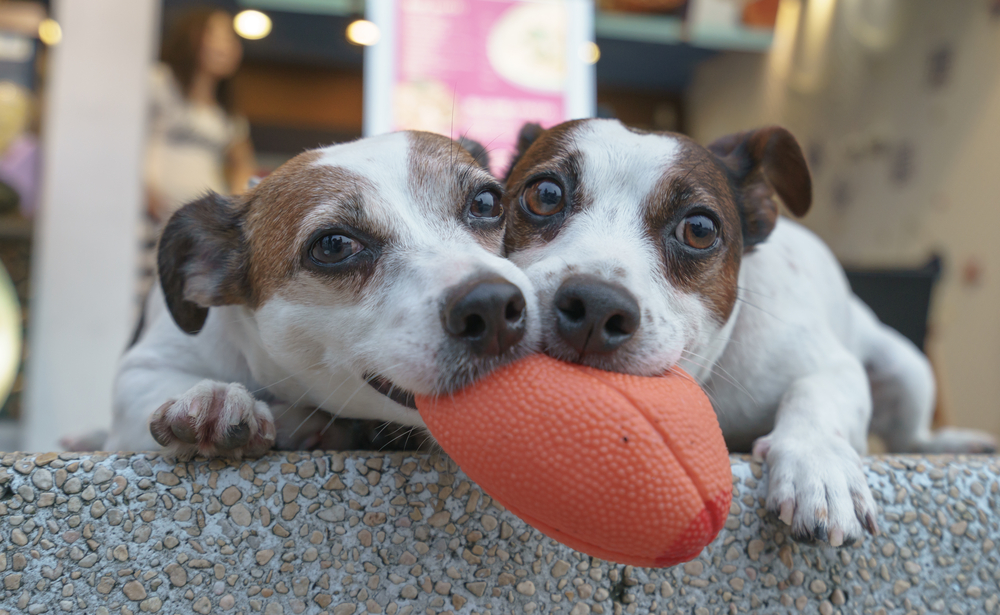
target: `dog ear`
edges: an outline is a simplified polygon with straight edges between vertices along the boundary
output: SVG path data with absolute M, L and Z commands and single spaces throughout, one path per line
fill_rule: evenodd
M 741 202 L 740 207 L 743 223 L 744 245 L 746 249 L 765 240 L 774 228 L 778 215 L 778 206 L 774 199 L 775 193 L 793 214 L 800 217 L 809 212 L 812 196 L 812 183 L 807 163 L 795 138 L 784 128 L 773 126 L 722 137 L 708 146 L 709 151 L 716 155 L 731 174 Z
M 248 261 L 242 230 L 242 210 L 237 202 L 214 193 L 209 194 L 183 207 L 171 217 L 160 239 L 158 253 L 158 270 L 167 305 L 174 320 L 183 331 L 190 334 L 199 333 L 207 318 L 208 307 L 244 303 L 248 301 L 247 267 Z
M 469 153 L 474 159 L 477 165 L 489 172 L 489 167 L 490 163 L 489 154 L 485 147 L 477 141 L 463 136 L 457 141 L 459 145 Z
M 516 151 L 504 175 L 504 184 L 508 180 L 513 169 L 529 148 L 541 135 L 545 130 L 539 123 L 525 123 L 519 131 L 516 147 Z

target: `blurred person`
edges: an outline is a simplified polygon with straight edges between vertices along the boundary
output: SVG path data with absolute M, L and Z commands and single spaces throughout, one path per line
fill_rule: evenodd
M 143 298 L 148 291 L 155 273 L 155 245 L 159 232 L 174 211 L 210 190 L 223 194 L 243 192 L 255 171 L 255 159 L 247 120 L 234 111 L 230 80 L 240 66 L 243 53 L 242 45 L 233 29 L 231 14 L 216 8 L 197 8 L 184 13 L 173 24 L 164 38 L 161 54 L 162 62 L 154 68 L 151 77 L 151 112 L 145 172 L 147 219 L 147 235 L 143 253 L 143 278 L 140 290 Z

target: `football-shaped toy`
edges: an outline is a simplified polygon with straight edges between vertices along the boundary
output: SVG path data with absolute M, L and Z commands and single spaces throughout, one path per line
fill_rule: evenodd
M 732 483 L 728 454 L 717 419 L 707 396 L 690 376 L 678 369 L 662 377 L 637 377 L 561 362 L 543 355 L 535 355 L 497 371 L 451 396 L 417 397 L 416 404 L 432 435 L 473 481 L 513 513 L 548 536 L 589 555 L 614 562 L 647 567 L 671 566 L 692 559 L 717 536 L 727 517 L 731 501 Z

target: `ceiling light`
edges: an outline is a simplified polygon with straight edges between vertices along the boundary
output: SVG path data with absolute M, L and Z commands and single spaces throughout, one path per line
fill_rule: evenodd
M 233 25 L 234 29 L 239 36 L 249 40 L 258 40 L 264 38 L 271 32 L 272 26 L 271 19 L 265 14 L 259 11 L 253 10 L 243 10 L 234 17 Z
M 600 47 L 594 42 L 589 41 L 582 43 L 579 49 L 579 56 L 582 61 L 588 64 L 596 64 L 600 58 Z
M 368 46 L 376 44 L 380 38 L 380 32 L 378 26 L 374 23 L 365 19 L 360 19 L 351 23 L 346 30 L 346 38 L 352 43 L 357 45 Z
M 39 23 L 38 30 L 39 39 L 46 45 L 51 46 L 57 45 L 61 41 L 62 33 L 60 25 L 54 19 L 47 18 Z

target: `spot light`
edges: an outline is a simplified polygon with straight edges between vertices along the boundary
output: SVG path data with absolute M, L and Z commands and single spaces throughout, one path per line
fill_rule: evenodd
M 38 34 L 39 38 L 45 45 L 52 46 L 56 45 L 61 41 L 62 35 L 61 26 L 54 19 L 46 18 L 38 25 Z
M 271 20 L 265 13 L 254 10 L 243 10 L 234 17 L 233 24 L 234 29 L 237 34 L 242 37 L 249 40 L 258 40 L 264 38 L 271 32 L 272 26 Z
M 599 46 L 594 41 L 588 41 L 583 43 L 582 43 L 579 49 L 579 56 L 582 61 L 588 64 L 596 64 L 600 58 L 601 55 Z
M 354 44 L 364 46 L 370 46 L 376 44 L 380 38 L 380 32 L 378 26 L 369 20 L 359 19 L 350 24 L 347 28 L 346 33 L 347 40 Z

